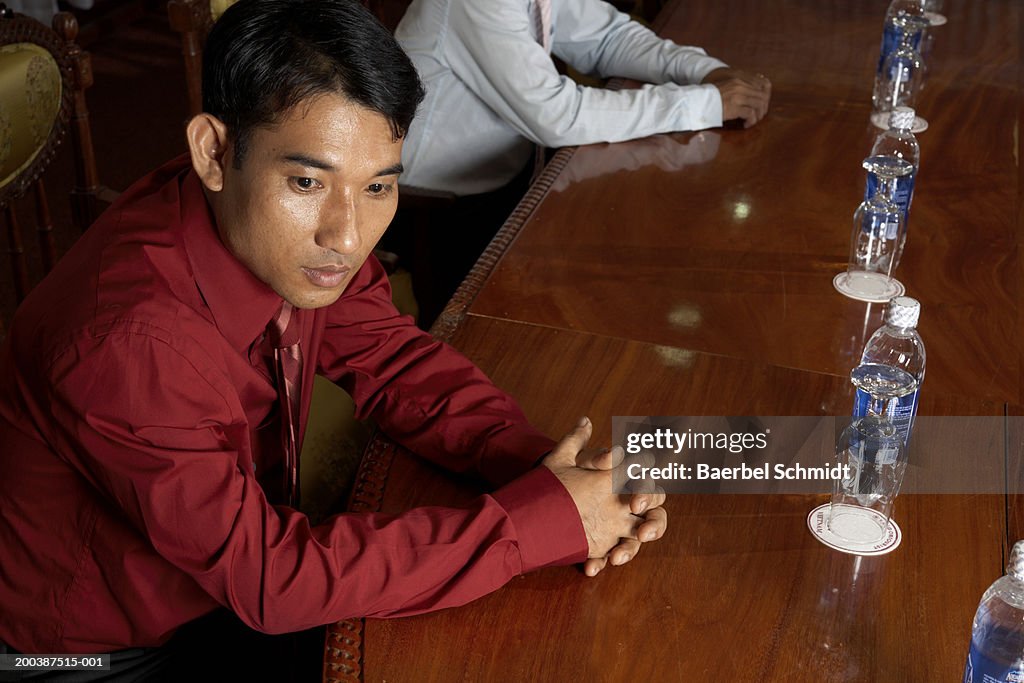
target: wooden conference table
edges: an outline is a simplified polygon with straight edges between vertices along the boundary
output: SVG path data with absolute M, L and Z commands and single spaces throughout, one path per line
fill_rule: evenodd
M 553 435 L 565 433 L 582 413 L 595 422 L 594 446 L 610 446 L 612 415 L 849 415 L 852 397 L 848 376 L 868 335 L 879 325 L 883 306 L 854 302 L 833 291 L 832 278 L 847 262 L 852 215 L 865 181 L 860 165 L 876 132 L 868 122 L 872 79 L 887 0 L 687 0 L 666 5 L 655 27 L 662 35 L 770 76 L 774 86 L 770 114 L 750 130 L 717 130 L 562 150 L 557 154 L 447 308 L 433 331 L 467 355 L 520 402 L 533 424 Z M 986 464 L 965 438 L 958 467 L 991 466 L 1005 472 L 1005 487 L 987 494 L 902 494 L 893 516 L 905 532 L 901 547 L 883 557 L 859 558 L 829 550 L 807 532 L 806 514 L 827 495 L 668 496 L 669 532 L 628 564 L 587 580 L 577 568 L 549 569 L 516 579 L 499 591 L 464 607 L 412 618 L 342 622 L 330 630 L 324 669 L 327 679 L 381 681 L 960 681 L 975 606 L 985 588 L 1003 572 L 1008 545 L 1024 535 L 1020 498 L 1024 434 L 1008 421 L 1006 445 Z M 1021 415 L 1020 235 L 1019 50 L 1020 9 L 1016 0 L 947 1 L 948 24 L 932 30 L 928 80 L 916 107 L 928 121 L 905 255 L 896 275 L 922 304 L 920 330 L 929 351 L 920 415 Z M 379 438 L 367 452 L 351 509 L 397 511 L 424 504 L 459 504 L 478 493 Z

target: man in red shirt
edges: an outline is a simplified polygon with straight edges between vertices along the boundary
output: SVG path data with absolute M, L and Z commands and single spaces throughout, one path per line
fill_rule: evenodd
M 463 604 L 534 568 L 584 561 L 588 575 L 633 558 L 641 542 L 660 537 L 666 524 L 661 495 L 612 496 L 613 453 L 581 454 L 591 430 L 585 419 L 558 445 L 529 426 L 519 408 L 463 356 L 426 335 L 392 308 L 386 277 L 370 252 L 394 215 L 403 136 L 423 93 L 414 69 L 386 31 L 359 4 L 342 0 L 242 0 L 227 11 L 209 35 L 204 58 L 204 110 L 186 127 L 190 152 L 139 181 L 89 230 L 17 312 L 0 364 L 0 639 L 9 652 L 92 653 L 161 646 L 182 626 L 224 606 L 251 628 L 268 633 L 290 632 L 353 616 L 400 616 Z M 343 514 L 316 526 L 284 500 L 291 478 L 287 452 L 301 442 L 315 372 L 340 384 L 389 435 L 423 457 L 455 471 L 477 473 L 497 487 L 465 509 L 415 509 L 401 515 Z M 301 375 L 288 377 L 280 356 L 300 350 Z

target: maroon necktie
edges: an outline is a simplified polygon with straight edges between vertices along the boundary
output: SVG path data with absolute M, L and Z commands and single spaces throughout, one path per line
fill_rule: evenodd
M 278 393 L 283 445 L 285 453 L 285 498 L 288 505 L 297 509 L 299 505 L 299 464 L 298 427 L 301 393 L 302 362 L 299 325 L 289 326 L 293 311 L 293 306 L 285 300 L 280 312 L 270 323 L 267 330 L 268 338 L 273 347 L 275 382 Z

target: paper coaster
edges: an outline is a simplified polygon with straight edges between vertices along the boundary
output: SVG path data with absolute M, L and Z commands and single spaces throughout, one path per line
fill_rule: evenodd
M 883 275 L 875 273 L 860 272 L 852 274 L 844 272 L 836 275 L 833 279 L 834 288 L 845 296 L 861 301 L 872 303 L 888 303 L 893 297 L 902 296 L 905 292 L 904 284 L 893 278 L 887 278 Z
M 878 128 L 888 131 L 890 112 L 875 112 L 870 115 L 871 123 Z M 911 129 L 914 134 L 923 132 L 928 129 L 928 122 L 920 116 L 915 116 L 914 122 Z
M 828 518 L 830 510 L 830 503 L 825 503 L 813 509 L 807 517 L 807 525 L 811 532 L 820 542 L 833 549 L 850 554 L 864 556 L 875 556 L 889 553 L 899 546 L 902 539 L 901 530 L 894 520 L 889 520 L 887 532 L 882 540 L 871 544 L 858 544 L 852 543 L 833 534 L 828 527 Z

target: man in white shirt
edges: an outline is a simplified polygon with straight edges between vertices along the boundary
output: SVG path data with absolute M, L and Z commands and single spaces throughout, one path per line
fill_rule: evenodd
M 601 0 L 414 0 L 395 32 L 397 40 L 412 58 L 428 93 L 409 131 L 403 153 L 404 185 L 463 196 L 491 192 L 513 181 L 532 157 L 534 145 L 549 147 L 621 141 L 660 133 L 716 127 L 729 120 L 742 119 L 747 127 L 755 124 L 767 113 L 771 84 L 763 75 L 734 70 L 695 47 L 684 47 L 663 39 Z M 581 72 L 605 78 L 615 76 L 649 82 L 644 88 L 618 91 L 582 86 L 555 70 L 552 54 Z M 550 15 L 542 19 L 548 2 Z

